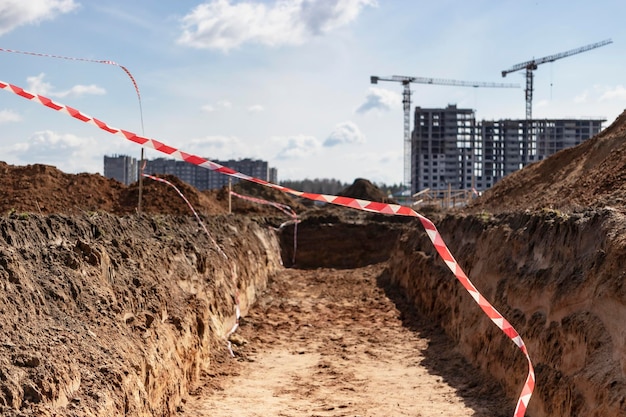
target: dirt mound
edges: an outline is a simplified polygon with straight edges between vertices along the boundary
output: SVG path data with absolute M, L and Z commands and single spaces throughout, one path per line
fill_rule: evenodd
M 156 214 L 162 214 L 185 215 L 191 214 L 190 208 L 180 195 L 172 186 L 150 178 L 144 178 L 143 182 L 142 199 L 142 211 L 147 213 Z M 210 194 L 206 194 L 200 191 L 172 175 L 160 175 L 156 177 L 167 181 L 178 189 L 191 205 L 196 212 L 208 215 L 212 215 L 223 214 L 227 212 L 227 207 Z M 134 212 L 138 204 L 139 188 L 139 183 L 133 183 L 127 188 L 123 190 L 120 196 L 121 206 L 120 212 L 125 213 L 129 213 Z
M 137 212 L 139 199 L 139 182 L 127 186 L 113 179 L 106 178 L 98 174 L 70 174 L 64 173 L 53 166 L 38 164 L 23 166 L 14 166 L 0 161 L 0 213 L 76 214 L 101 211 L 117 215 L 125 215 Z M 191 213 L 189 206 L 175 189 L 168 184 L 145 177 L 143 181 L 141 211 L 148 214 L 187 215 Z M 167 181 L 178 189 L 198 213 L 206 215 L 227 214 L 229 205 L 229 191 L 227 187 L 217 190 L 209 190 L 201 191 L 172 175 L 158 175 L 157 177 Z M 246 181 L 242 181 L 232 187 L 232 191 L 243 197 L 250 197 L 288 206 L 300 214 L 312 208 L 312 203 L 272 188 Z M 339 195 L 380 202 L 395 203 L 384 192 L 367 180 L 358 178 L 351 186 L 343 190 Z M 234 195 L 230 202 L 231 212 L 248 215 L 274 217 L 284 217 L 284 214 L 271 205 L 251 201 Z
M 544 160 L 531 165 L 506 177 L 480 197 L 472 202 L 467 208 L 473 211 L 483 210 L 497 212 L 523 210 L 554 209 L 572 211 L 592 207 L 612 206 L 619 209 L 626 208 L 626 112 L 624 112 L 606 129 L 596 136 L 575 147 L 563 150 Z
M 305 206 L 300 199 L 273 188 L 246 181 L 235 184 L 232 188 L 232 191 L 240 196 L 233 196 L 231 200 L 231 208 L 233 212 L 242 214 L 272 216 L 280 216 L 284 217 L 278 209 L 268 204 L 263 204 L 245 199 L 245 197 L 249 197 L 288 206 L 297 214 L 306 210 Z M 227 187 L 217 190 L 211 190 L 203 191 L 204 194 L 216 200 L 226 207 L 228 206 L 228 197 L 229 191 Z
M 391 199 L 381 190 L 368 180 L 360 178 L 358 178 L 353 182 L 354 183 L 337 194 L 338 195 L 377 202 L 388 203 L 396 203 Z
M 0 161 L 0 213 L 15 212 L 30 212 L 46 214 L 53 213 L 76 213 L 100 210 L 114 213 L 120 211 L 118 195 L 125 186 L 115 180 L 107 179 L 99 175 L 85 174 L 72 175 L 63 173 L 55 167 L 41 164 L 22 166 L 12 166 Z
M 0 213 L 22 213 L 26 212 L 44 214 L 60 213 L 69 214 L 86 213 L 99 211 L 119 215 L 135 213 L 138 206 L 139 184 L 135 183 L 127 186 L 115 180 L 106 178 L 98 174 L 66 174 L 52 166 L 39 164 L 23 166 L 13 166 L 0 161 Z M 191 213 L 188 206 L 175 189 L 164 183 L 146 178 L 143 182 L 142 211 L 152 214 L 164 214 L 183 215 Z M 170 175 L 161 177 L 178 188 L 198 213 L 210 215 L 226 213 L 226 206 L 219 201 Z

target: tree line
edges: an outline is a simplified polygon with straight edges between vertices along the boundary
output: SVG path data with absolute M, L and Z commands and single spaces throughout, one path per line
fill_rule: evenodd
M 279 181 L 280 185 L 296 190 L 310 193 L 336 195 L 343 190 L 351 185 L 350 183 L 344 183 L 336 179 L 318 179 L 290 180 Z M 402 191 L 403 188 L 401 184 L 387 185 L 383 183 L 375 183 L 373 184 L 386 193 L 394 195 Z

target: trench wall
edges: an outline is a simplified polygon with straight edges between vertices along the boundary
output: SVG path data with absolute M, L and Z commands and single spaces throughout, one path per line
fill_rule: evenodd
M 194 217 L 148 216 L 119 217 L 96 213 L 75 216 L 18 214 L 0 218 L 0 416 L 112 416 L 116 415 L 153 416 L 173 415 L 183 400 L 198 384 L 201 375 L 209 370 L 216 357 L 227 358 L 226 335 L 235 322 L 235 295 L 244 313 L 268 280 L 281 266 L 279 244 L 274 232 L 247 219 L 227 216 L 205 219 L 208 228 L 226 256 L 217 251 Z
M 321 215 L 305 218 L 297 227 L 296 244 L 294 248 L 294 225 L 284 228 L 280 236 L 282 258 L 285 266 L 305 269 L 310 268 L 354 268 L 386 261 L 389 257 L 403 231 L 405 225 L 410 223 L 412 219 L 379 215 L 364 214 L 343 209 L 353 216 L 347 219 L 331 215 Z
M 574 416 L 609 417 L 626 415 L 626 290 L 624 216 L 610 209 L 569 215 L 549 210 L 533 214 L 449 216 L 435 223 L 454 256 L 481 293 L 510 321 L 524 339 L 535 367 L 537 384 L 526 415 L 534 417 L 555 416 Z M 393 281 L 402 288 L 422 313 L 441 325 L 458 344 L 458 348 L 469 361 L 500 382 L 511 399 L 517 399 L 527 373 L 526 361 L 519 349 L 487 318 L 437 255 L 423 229 L 418 224 L 401 237 L 389 260 L 389 268 Z
M 0 354 L 0 414 L 8 416 L 35 415 L 47 416 L 172 415 L 205 371 L 209 372 L 216 355 L 225 355 L 225 335 L 235 322 L 235 293 L 244 312 L 281 266 L 280 253 L 288 264 L 292 258 L 293 230 L 285 229 L 278 239 L 274 232 L 248 219 L 226 216 L 204 220 L 226 257 L 222 256 L 192 217 L 142 216 L 118 217 L 95 213 L 83 216 L 58 216 L 14 215 L 0 219 Z M 626 416 L 626 334 L 623 323 L 626 313 L 624 216 L 610 209 L 567 216 L 553 210 L 532 214 L 448 216 L 435 222 L 456 259 L 484 296 L 514 325 L 525 341 L 536 369 L 537 385 L 527 416 Z M 442 262 L 418 221 L 385 217 L 349 222 L 319 216 L 300 223 L 296 266 L 348 268 L 388 260 L 390 276 L 424 315 L 441 325 L 469 361 L 502 383 L 511 401 L 517 398 L 526 374 L 526 361 L 515 345 L 490 322 Z

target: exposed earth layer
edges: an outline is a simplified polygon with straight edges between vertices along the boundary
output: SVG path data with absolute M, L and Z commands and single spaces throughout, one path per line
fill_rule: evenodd
M 277 406 L 264 415 L 510 415 L 527 372 L 522 352 L 487 319 L 439 258 L 417 220 L 368 214 L 341 207 L 314 205 L 261 186 L 237 184 L 237 192 L 291 205 L 303 222 L 279 228 L 288 218 L 274 208 L 234 198 L 229 204 L 228 191 L 201 192 L 169 176 L 194 207 L 209 230 L 209 237 L 177 193 L 169 186 L 145 178 L 141 212 L 137 212 L 138 184 L 127 187 L 95 174 L 69 175 L 45 165 L 18 167 L 2 163 L 0 167 L 0 378 L 0 414 L 10 416 L 104 416 L 220 415 L 219 403 L 244 403 L 234 387 L 254 383 L 262 370 L 265 394 L 254 398 L 258 408 Z M 537 385 L 527 416 L 626 416 L 626 341 L 622 328 L 626 315 L 623 262 L 626 252 L 624 233 L 626 115 L 621 116 L 598 136 L 507 177 L 463 210 L 444 211 L 431 207 L 418 208 L 434 221 L 458 261 L 479 289 L 523 336 L 535 365 Z M 359 180 L 341 194 L 379 201 L 387 199 L 367 180 Z M 400 394 L 408 386 L 381 379 L 377 390 L 361 382 L 389 375 L 405 378 L 410 388 L 427 396 Z M 237 304 L 243 313 L 239 329 L 228 336 L 236 321 Z M 271 370 L 276 361 L 296 368 Z M 446 364 L 463 369 L 458 376 Z

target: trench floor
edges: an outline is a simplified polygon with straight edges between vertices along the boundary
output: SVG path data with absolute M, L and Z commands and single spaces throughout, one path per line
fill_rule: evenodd
M 239 330 L 232 337 L 234 358 L 225 350 L 216 360 L 211 372 L 203 378 L 204 385 L 181 406 L 180 417 L 281 416 L 297 417 L 304 416 L 459 416 L 496 417 L 513 415 L 514 404 L 505 398 L 499 387 L 483 378 L 456 352 L 452 343 L 439 329 L 419 317 L 397 291 L 387 285 L 385 263 L 355 269 L 320 269 L 308 270 L 286 269 L 273 279 L 265 292 L 241 321 Z

